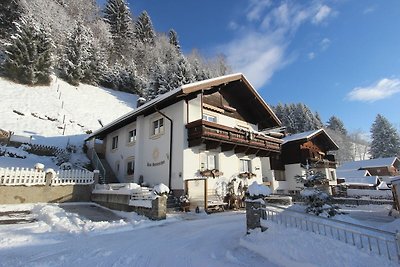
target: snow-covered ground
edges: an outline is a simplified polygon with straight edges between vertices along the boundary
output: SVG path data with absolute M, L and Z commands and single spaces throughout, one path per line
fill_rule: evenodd
M 84 139 L 88 136 L 87 132 L 96 130 L 101 127 L 99 120 L 105 125 L 135 108 L 137 96 L 135 95 L 95 86 L 81 84 L 75 87 L 53 76 L 51 85 L 30 87 L 25 85 L 17 84 L 0 77 L 0 97 L 1 101 L 0 110 L 0 130 L 11 131 L 20 136 L 32 137 L 32 143 L 59 147 L 64 149 L 68 143 L 79 147 L 83 145 Z M 6 157 L 0 157 L 0 167 L 17 167 L 32 168 L 35 163 L 40 162 L 44 164 L 46 168 L 58 168 L 50 157 L 43 157 L 27 154 L 25 159 Z
M 244 212 L 227 212 L 209 215 L 192 213 L 181 213 L 170 215 L 163 221 L 154 222 L 132 213 L 117 213 L 125 219 L 108 222 L 95 222 L 73 213 L 69 213 L 56 204 L 26 204 L 24 205 L 0 205 L 0 213 L 9 210 L 32 210 L 31 216 L 37 218 L 38 222 L 15 225 L 0 225 L 0 266 L 172 266 L 398 266 L 398 264 L 381 257 L 367 253 L 342 242 L 312 233 L 288 228 L 268 222 L 269 229 L 264 232 L 255 231 L 246 236 L 245 216 Z M 377 219 L 379 212 L 385 213 L 384 206 L 369 207 L 374 211 Z M 384 222 L 374 221 L 378 224 L 387 224 Z
M 126 93 L 100 87 L 82 84 L 78 86 L 73 86 L 53 76 L 51 86 L 37 86 L 33 87 L 17 84 L 0 77 L 0 97 L 1 101 L 0 110 L 0 129 L 13 132 L 18 135 L 32 136 L 32 143 L 65 147 L 68 141 L 71 143 L 81 142 L 86 135 L 86 131 L 90 130 L 93 131 L 101 127 L 99 119 L 104 125 L 132 110 L 136 105 L 136 95 Z M 25 115 L 20 115 L 14 112 L 15 111 Z M 65 123 L 65 133 L 63 129 Z

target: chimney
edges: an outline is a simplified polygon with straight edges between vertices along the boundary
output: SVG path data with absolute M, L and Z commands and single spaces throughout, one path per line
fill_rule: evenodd
M 137 100 L 137 106 L 135 107 L 139 108 L 141 106 L 146 103 L 146 99 L 142 97 L 139 97 Z

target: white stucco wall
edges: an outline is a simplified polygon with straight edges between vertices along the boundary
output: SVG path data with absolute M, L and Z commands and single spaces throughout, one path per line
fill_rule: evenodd
M 106 139 L 106 159 L 115 172 L 120 182 L 139 182 L 141 175 L 144 182 L 151 186 L 161 183 L 168 185 L 169 163 L 170 157 L 169 153 L 170 135 L 170 121 L 157 112 L 146 116 L 141 115 L 137 117 L 135 122 L 125 126 L 107 135 Z M 160 111 L 172 119 L 174 124 L 173 135 L 172 170 L 172 184 L 171 189 L 184 189 L 185 180 L 199 178 L 200 160 L 200 153 L 205 151 L 205 145 L 190 148 L 188 147 L 186 123 L 201 119 L 201 101 L 200 95 L 196 98 L 189 101 L 187 105 L 183 100 L 161 110 Z M 238 175 L 240 171 L 240 159 L 246 159 L 251 160 L 251 172 L 257 176 L 250 179 L 242 179 L 242 185 L 249 185 L 254 181 L 262 183 L 263 171 L 263 165 L 260 158 L 253 155 L 235 154 L 233 150 L 221 153 L 219 149 L 210 151 L 218 155 L 217 159 L 218 169 L 224 173 L 221 178 L 208 178 L 208 189 L 213 190 L 218 189 L 223 183 L 227 183 Z M 224 115 L 207 111 L 208 114 L 217 116 L 217 123 L 231 127 L 239 125 L 257 129 L 256 125 L 251 125 Z M 164 133 L 156 136 L 151 136 L 151 131 L 154 121 L 164 117 Z M 135 170 L 134 175 L 130 176 L 126 175 L 127 160 L 134 157 L 135 165 Z M 127 144 L 128 132 L 136 127 L 136 142 L 133 144 Z M 118 134 L 119 143 L 117 149 L 111 150 L 112 138 Z M 119 161 L 120 166 L 118 172 L 116 166 Z M 239 178 L 235 186 L 239 185 Z

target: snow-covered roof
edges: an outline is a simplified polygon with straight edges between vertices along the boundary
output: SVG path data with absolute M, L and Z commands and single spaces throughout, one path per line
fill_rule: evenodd
M 359 185 L 372 186 L 377 185 L 379 181 L 377 176 L 366 176 L 364 177 L 347 177 L 345 178 L 345 182 L 342 184 L 349 185 Z
M 378 190 L 390 190 L 390 189 L 385 181 L 382 181 L 377 187 Z
M 94 137 L 106 134 L 127 124 L 133 121 L 138 116 L 144 113 L 148 110 L 152 108 L 157 107 L 157 105 L 170 99 L 176 98 L 187 95 L 191 93 L 209 90 L 217 86 L 231 82 L 236 81 L 241 81 L 245 83 L 247 88 L 252 92 L 255 96 L 259 102 L 268 113 L 269 117 L 273 119 L 277 125 L 281 125 L 280 121 L 272 110 L 245 77 L 242 73 L 236 73 L 205 80 L 183 85 L 177 88 L 159 96 L 146 103 L 132 111 L 120 117 L 96 131 L 91 134 L 86 140 L 90 139 Z
M 374 159 L 357 161 L 345 162 L 339 167 L 339 169 L 344 170 L 356 170 L 364 168 L 368 168 L 385 167 L 394 165 L 396 161 L 400 160 L 396 157 L 392 157 L 388 158 L 378 158 Z
M 370 174 L 368 170 L 345 170 L 338 168 L 336 171 L 337 178 L 355 177 L 359 177 L 370 176 Z
M 336 150 L 339 148 L 339 147 L 324 129 L 320 128 L 322 129 L 308 131 L 287 136 L 282 139 L 284 141 L 283 144 L 300 141 L 307 141 L 321 134 L 323 134 L 332 144 L 334 149 L 331 150 Z

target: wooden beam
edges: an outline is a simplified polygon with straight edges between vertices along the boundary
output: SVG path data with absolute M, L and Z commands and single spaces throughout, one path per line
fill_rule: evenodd
M 236 146 L 234 150 L 235 154 L 243 153 L 247 153 L 246 152 L 249 148 L 250 147 L 239 145 L 237 146 Z
M 230 144 L 222 143 L 221 146 L 221 152 L 227 152 L 225 151 L 235 150 L 233 149 L 237 146 L 234 144 Z
M 210 150 L 218 148 L 221 144 L 221 142 L 215 141 L 206 140 L 205 142 L 206 146 L 206 150 Z
M 196 139 L 192 140 L 189 140 L 188 144 L 190 148 L 191 147 L 192 147 L 200 145 L 204 142 L 203 141 L 202 139 Z

